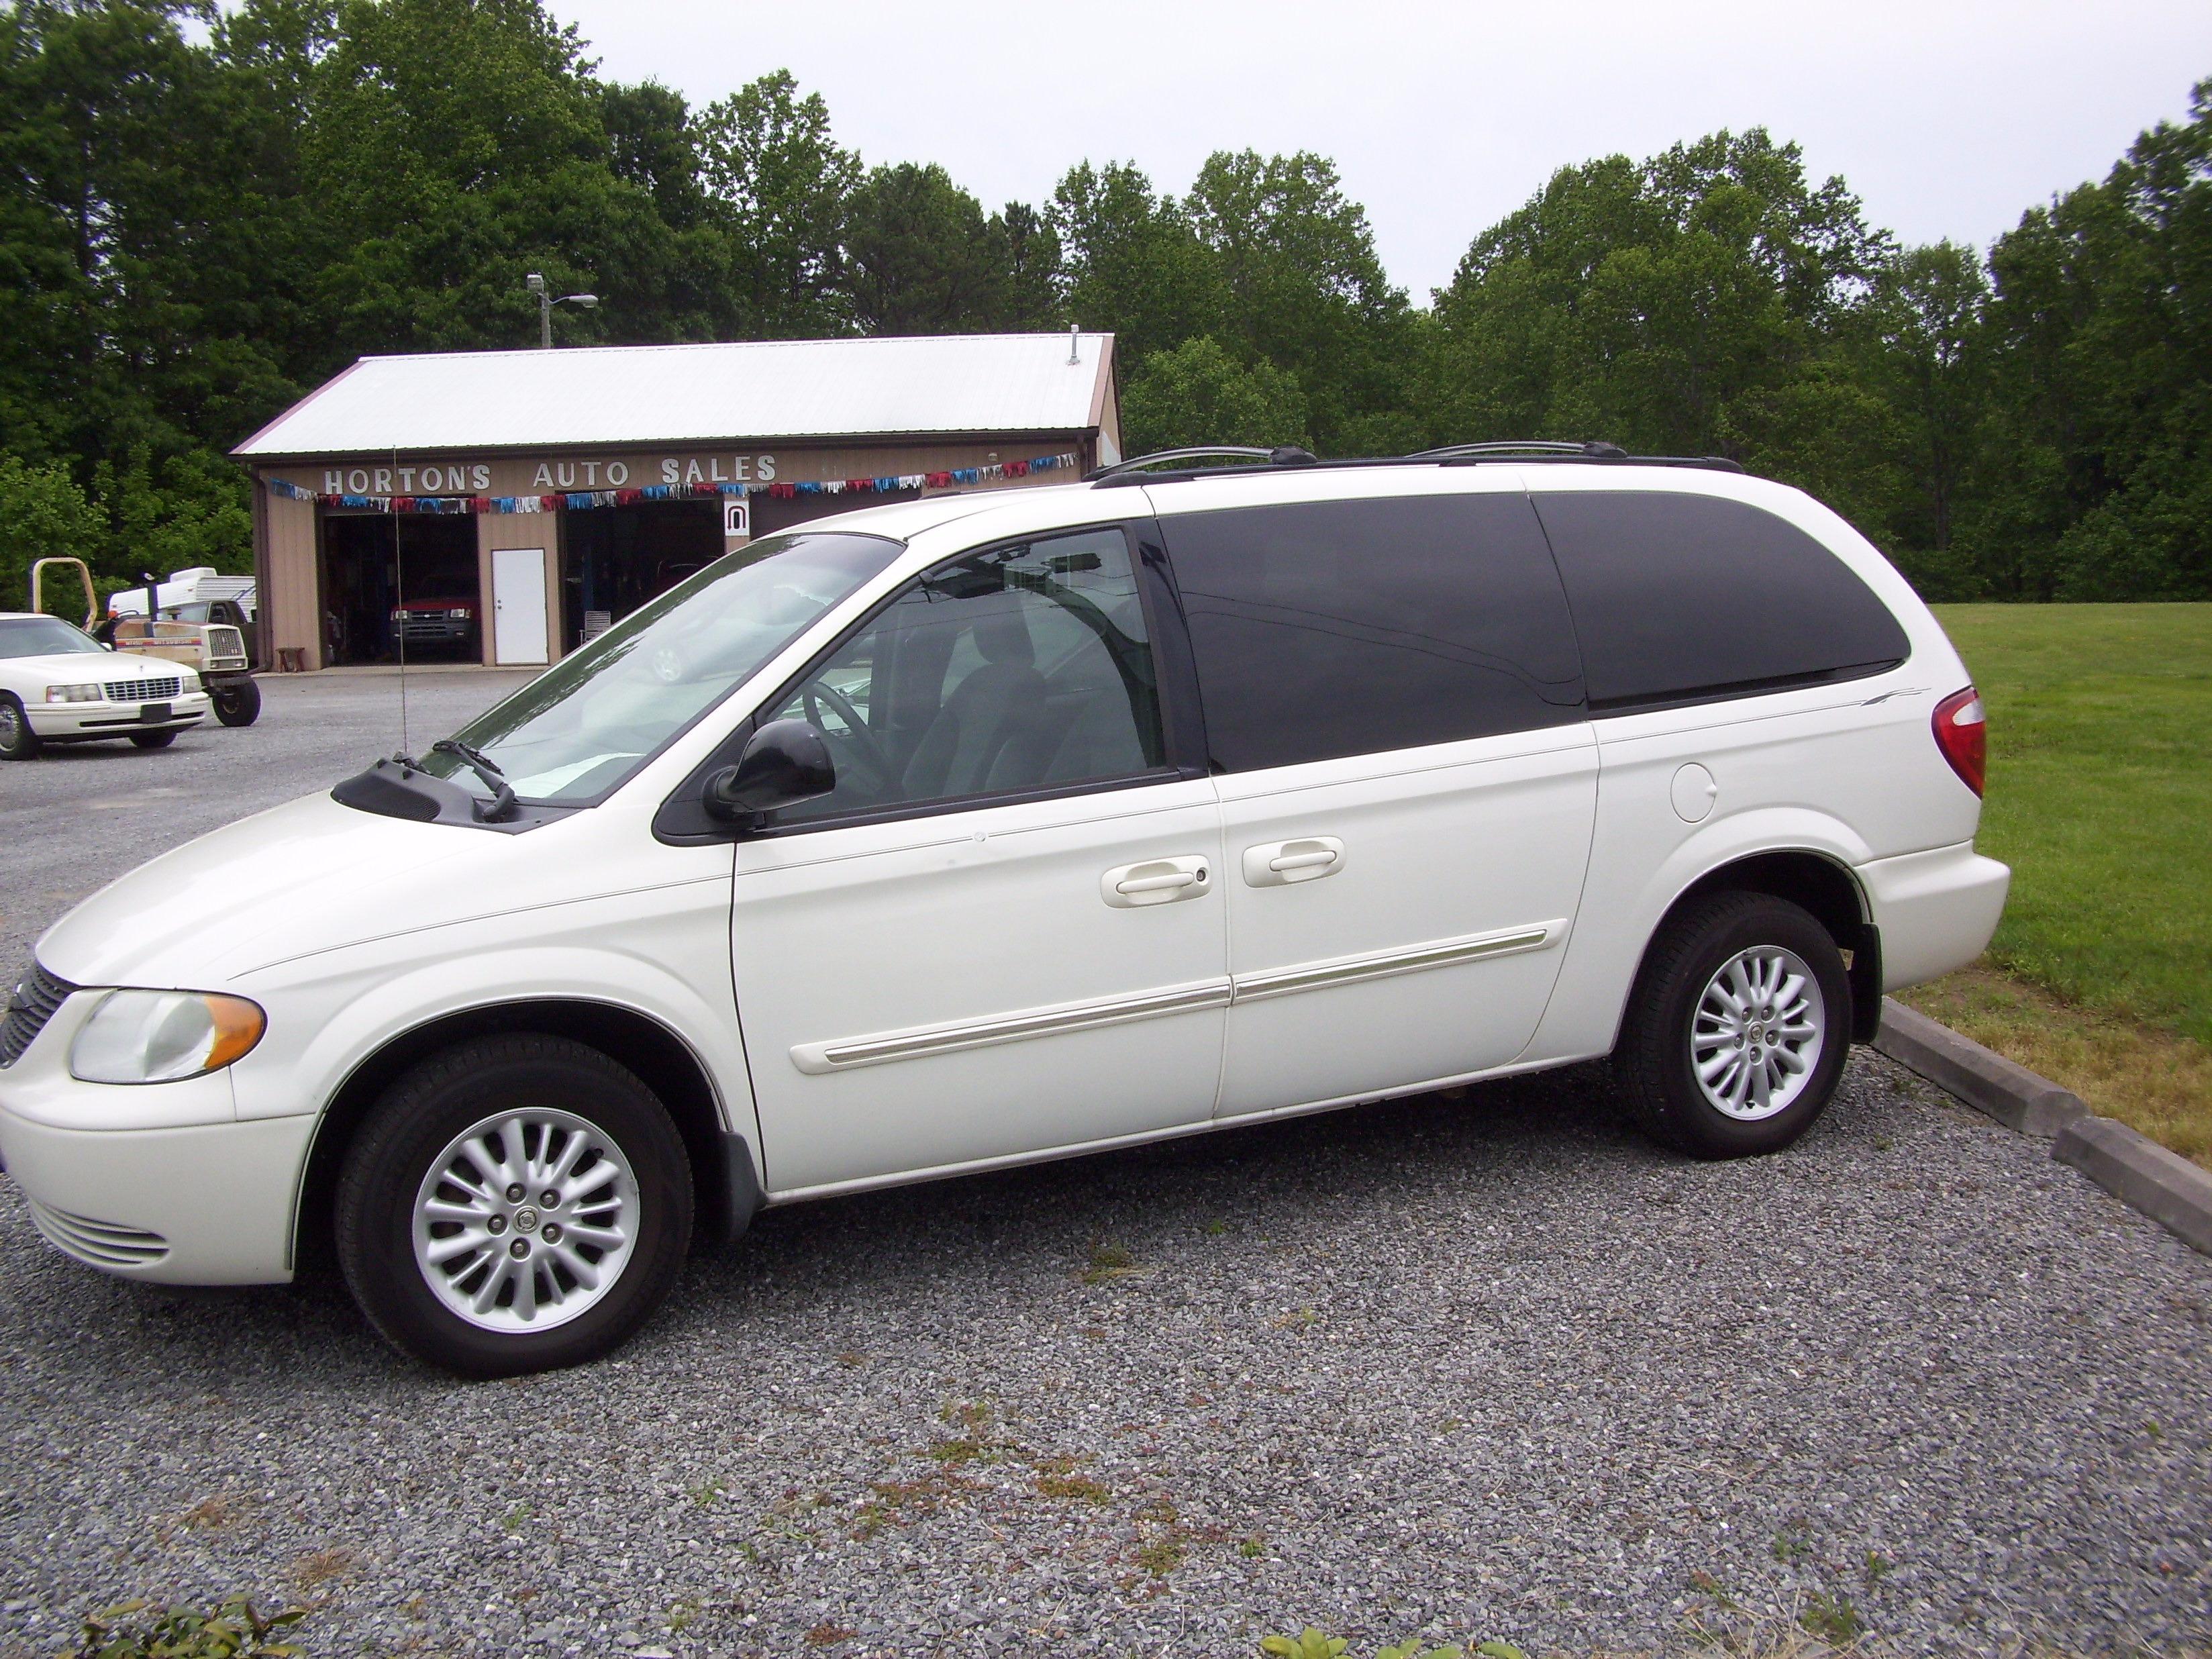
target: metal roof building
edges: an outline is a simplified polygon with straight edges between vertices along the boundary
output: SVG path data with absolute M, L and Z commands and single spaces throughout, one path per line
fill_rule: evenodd
M 364 357 L 234 449 L 253 474 L 262 665 L 307 667 L 439 656 L 487 663 L 547 663 L 723 551 L 815 516 L 947 489 L 1054 480 L 1120 458 L 1110 333 L 836 339 Z

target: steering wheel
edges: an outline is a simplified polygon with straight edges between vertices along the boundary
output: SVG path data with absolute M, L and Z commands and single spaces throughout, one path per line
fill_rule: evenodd
M 860 750 L 862 758 L 878 775 L 880 781 L 887 781 L 896 775 L 889 758 L 858 711 L 845 696 L 824 682 L 816 680 L 805 686 L 800 694 L 805 718 L 827 738 L 830 735 L 822 718 L 821 705 L 825 702 L 845 726 L 854 746 Z

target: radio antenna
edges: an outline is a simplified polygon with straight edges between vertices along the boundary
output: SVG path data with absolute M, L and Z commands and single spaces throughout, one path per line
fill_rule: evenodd
M 404 756 L 412 753 L 409 744 L 407 669 L 407 625 L 399 514 L 396 507 L 396 498 L 387 498 L 387 509 L 392 528 L 395 596 L 393 629 L 398 647 L 401 738 L 399 753 Z M 398 476 L 398 451 L 392 454 L 393 477 Z

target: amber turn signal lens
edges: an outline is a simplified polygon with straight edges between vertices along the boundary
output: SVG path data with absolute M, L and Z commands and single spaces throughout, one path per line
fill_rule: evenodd
M 260 1006 L 247 1000 L 216 994 L 204 994 L 203 997 L 215 1026 L 214 1036 L 207 1055 L 205 1070 L 220 1069 L 243 1057 L 255 1047 L 265 1030 L 266 1018 Z

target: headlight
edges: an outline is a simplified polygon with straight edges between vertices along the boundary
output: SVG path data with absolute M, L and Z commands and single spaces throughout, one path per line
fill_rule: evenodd
M 455 608 L 447 610 L 446 614 L 449 619 L 460 620 L 468 620 L 472 613 L 468 608 Z
M 401 609 L 394 609 L 391 614 L 391 621 L 398 622 L 407 619 L 408 612 Z
M 97 684 L 50 685 L 46 689 L 46 701 L 49 703 L 88 702 L 102 701 L 102 687 Z
M 76 1035 L 70 1053 L 70 1074 L 82 1082 L 133 1085 L 184 1079 L 227 1066 L 250 1052 L 265 1030 L 265 1017 L 260 1006 L 245 999 L 221 994 L 121 988 L 107 994 Z

